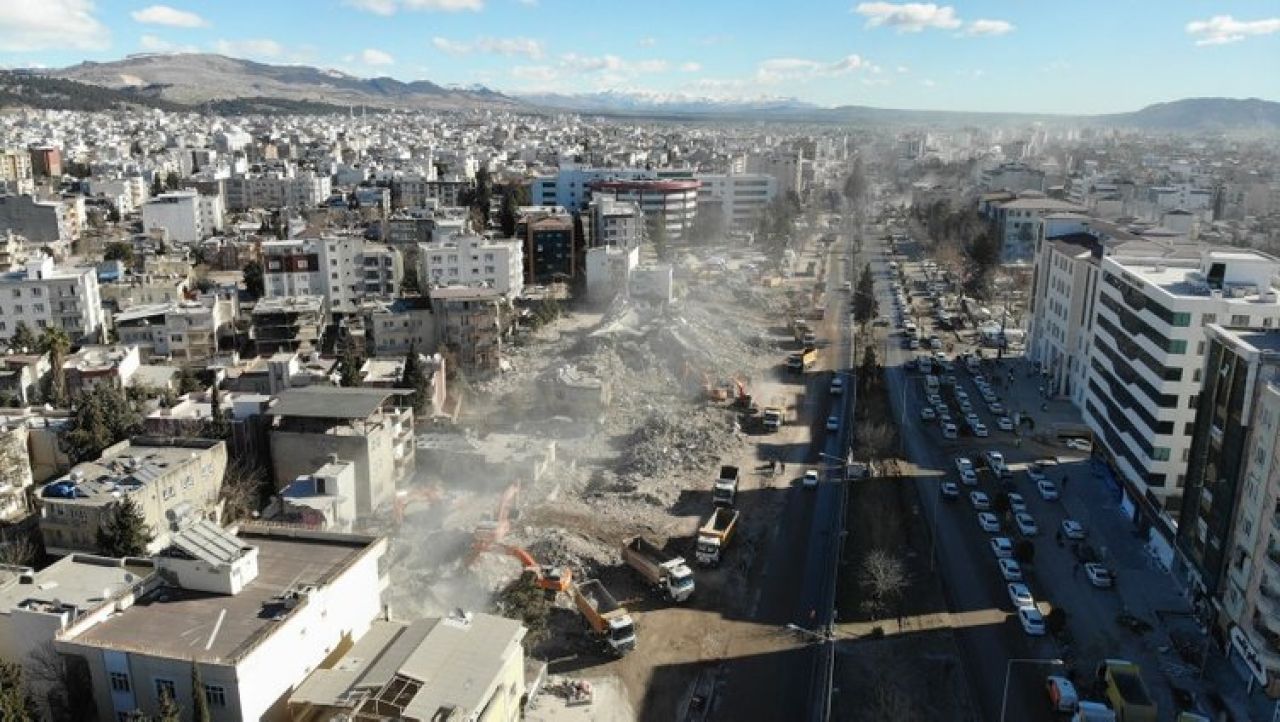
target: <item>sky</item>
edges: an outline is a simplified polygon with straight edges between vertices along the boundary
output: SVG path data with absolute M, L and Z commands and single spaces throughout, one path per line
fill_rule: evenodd
M 270 63 L 311 65 L 361 76 L 485 86 L 504 92 L 594 93 L 604 91 L 723 99 L 794 98 L 823 106 L 864 105 L 887 108 L 1087 114 L 1135 110 L 1151 103 L 1205 96 L 1280 98 L 1280 3 L 1276 0 L 968 0 L 951 4 L 805 0 L 650 0 L 642 4 L 602 0 L 174 0 L 163 4 L 129 0 L 0 0 L 0 67 L 62 67 L 86 60 L 109 61 L 134 53 L 212 52 Z

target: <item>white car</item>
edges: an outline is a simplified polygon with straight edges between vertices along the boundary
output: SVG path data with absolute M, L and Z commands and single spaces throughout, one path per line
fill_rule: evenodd
M 1021 581 L 1023 577 L 1019 563 L 1015 560 L 1007 558 L 1000 558 L 998 564 L 1003 578 L 1007 581 Z
M 1038 482 L 1037 485 L 1038 490 L 1043 499 L 1047 501 L 1053 501 L 1059 499 L 1059 493 L 1057 487 L 1053 482 L 1046 479 Z
M 955 397 L 960 401 L 968 401 L 969 397 L 966 391 L 960 388 L 957 388 L 954 393 Z
M 967 470 L 960 472 L 959 477 L 962 483 L 968 486 L 976 486 L 978 483 L 978 478 L 976 472 L 972 470 Z
M 1079 522 L 1072 519 L 1064 519 L 1061 524 L 1061 531 L 1066 538 L 1072 540 L 1084 540 L 1086 536 L 1085 528 Z
M 972 491 L 969 496 L 973 508 L 977 510 L 990 510 L 990 500 L 986 493 L 979 491 Z
M 1027 505 L 1023 496 L 1019 493 L 1015 492 L 1007 493 L 1007 496 L 1011 510 L 1016 513 L 1027 511 Z
M 1007 589 L 1008 595 L 1015 609 L 1035 605 L 1034 599 L 1029 589 L 1026 584 L 1019 582 L 1007 583 Z
M 984 438 L 989 437 L 989 431 L 985 424 L 978 423 L 973 426 L 973 434 L 977 437 Z
M 971 428 L 976 425 L 982 423 L 980 418 L 976 413 L 969 411 L 964 413 L 964 418 L 966 422 Z
M 988 450 L 984 452 L 984 458 L 987 466 L 994 471 L 998 473 L 1004 469 L 1006 464 L 1004 456 L 1001 452 L 994 450 Z
M 996 401 L 994 402 L 988 402 L 988 409 L 992 414 L 997 416 L 1005 414 L 1005 408 L 1000 402 Z
M 958 405 L 962 413 L 967 417 L 973 413 L 973 408 L 971 404 L 968 399 L 961 399 L 958 401 Z
M 996 515 L 990 512 L 980 512 L 978 515 L 978 522 L 983 531 L 991 533 L 997 533 L 1001 530 L 999 520 Z
M 849 280 L 842 283 L 841 290 L 845 292 L 848 292 L 852 290 L 852 284 Z
M 937 414 L 934 408 L 929 406 L 925 406 L 920 408 L 920 417 L 922 421 L 931 421 L 937 419 Z
M 1086 439 L 1074 439 L 1067 439 L 1066 446 L 1069 448 L 1080 451 L 1091 452 L 1092 450 L 1092 443 Z
M 1111 588 L 1114 584 L 1114 577 L 1110 571 L 1103 565 L 1095 562 L 1085 563 L 1085 571 L 1090 582 L 1094 587 L 1101 588 Z
M 989 543 L 993 553 L 997 559 L 1007 559 L 1012 557 L 1013 549 L 1012 541 L 1006 537 L 992 537 Z
M 989 387 L 983 388 L 981 394 L 984 401 L 990 405 L 994 406 L 999 404 L 999 398 Z M 992 413 L 1003 413 L 1003 411 L 997 412 L 992 408 Z
M 944 421 L 942 424 L 942 435 L 944 439 L 956 439 L 958 436 L 958 430 L 954 423 Z
M 955 468 L 962 473 L 966 471 L 973 471 L 975 467 L 972 461 L 967 457 L 961 456 L 955 458 L 954 461 Z
M 954 482 L 948 481 L 943 481 L 940 486 L 941 494 L 944 499 L 951 500 L 958 499 L 960 494 L 958 485 Z
M 833 415 L 829 416 L 826 422 L 826 429 L 829 431 L 837 431 L 839 427 L 839 416 Z
M 1028 606 L 1026 607 L 1020 607 L 1017 612 L 1021 625 L 1025 633 L 1030 636 L 1043 636 L 1046 631 L 1044 620 L 1038 609 L 1034 607 Z
M 819 482 L 819 475 L 817 470 L 811 469 L 805 472 L 802 478 L 802 485 L 806 488 L 816 488 Z
M 1025 536 L 1030 536 L 1038 534 L 1038 526 L 1033 517 L 1025 512 L 1020 512 L 1015 515 L 1015 522 L 1021 534 Z
M 942 399 L 940 395 L 936 393 L 930 393 L 926 395 L 926 401 L 931 405 L 935 407 L 943 403 Z
M 1000 430 L 1010 432 L 1014 431 L 1015 427 L 1010 417 L 1002 416 L 997 419 L 997 426 Z

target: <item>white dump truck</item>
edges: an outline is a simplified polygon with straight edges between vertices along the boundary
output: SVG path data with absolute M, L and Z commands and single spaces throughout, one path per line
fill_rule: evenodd
M 622 557 L 625 563 L 638 573 L 653 588 L 659 590 L 673 602 L 683 602 L 693 594 L 695 587 L 693 574 L 683 557 L 667 554 L 656 545 L 640 536 L 625 541 L 622 550 Z

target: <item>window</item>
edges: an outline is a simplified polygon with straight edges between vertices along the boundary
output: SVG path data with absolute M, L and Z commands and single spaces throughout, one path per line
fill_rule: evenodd
M 21 304 L 16 304 L 14 307 L 14 313 L 17 314 L 21 314 L 24 312 L 23 307 Z
M 39 319 L 36 323 L 39 328 L 44 328 L 47 326 L 47 322 L 43 319 Z
M 1169 461 L 1171 452 L 1170 449 L 1166 447 L 1155 447 L 1152 452 L 1152 461 Z
M 1207 313 L 1202 316 L 1202 325 L 1208 325 L 1216 322 L 1216 314 Z
M 1197 355 L 1204 355 L 1205 343 L 1204 341 L 1199 341 L 1197 347 L 1197 352 L 1196 350 Z
M 36 287 L 31 289 L 33 297 L 42 297 L 42 288 Z
M 1190 326 L 1191 320 L 1191 314 L 1184 312 L 1176 312 L 1172 314 L 1171 325 L 1177 327 L 1186 327 Z
M 1237 314 L 1231 316 L 1230 326 L 1235 327 L 1249 327 L 1249 315 Z
M 225 688 L 219 685 L 213 685 L 205 684 L 204 687 L 206 701 L 211 707 L 226 708 L 226 699 Z
M 154 681 L 157 701 L 167 699 L 176 701 L 176 688 L 174 680 L 157 678 Z
M 126 693 L 131 691 L 131 686 L 128 674 L 117 672 L 109 672 L 109 680 L 110 686 L 113 691 Z
M 21 289 L 13 289 L 12 294 L 13 298 L 20 298 L 21 296 Z

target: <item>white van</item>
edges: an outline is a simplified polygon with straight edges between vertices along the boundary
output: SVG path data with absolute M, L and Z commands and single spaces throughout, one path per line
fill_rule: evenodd
M 956 439 L 958 436 L 958 431 L 956 425 L 949 422 L 942 425 L 942 435 L 944 439 Z

